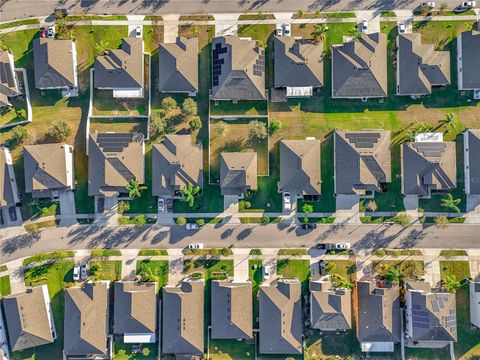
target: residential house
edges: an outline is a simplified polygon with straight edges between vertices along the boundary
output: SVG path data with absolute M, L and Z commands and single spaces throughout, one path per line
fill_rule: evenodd
M 444 292 L 433 292 L 429 283 L 425 282 L 407 282 L 405 285 L 405 330 L 406 346 L 427 348 L 431 347 L 436 348 L 443 346 L 447 346 L 452 342 L 457 342 L 457 336 L 456 303 L 455 294 Z
M 60 192 L 74 190 L 73 146 L 63 143 L 56 143 L 53 144 L 25 145 L 23 150 L 25 182 L 25 189 L 27 193 L 31 193 L 33 198 L 58 198 Z
M 280 180 L 278 187 L 280 192 L 288 192 L 299 197 L 308 196 L 319 196 L 321 193 L 321 160 L 320 155 L 321 141 L 310 138 L 303 140 L 280 140 Z
M 399 286 L 388 284 L 378 285 L 374 282 L 366 281 L 359 281 L 356 283 L 355 294 L 357 307 L 356 312 L 357 336 L 363 352 L 394 352 L 394 343 L 399 343 L 401 336 L 401 326 L 400 295 Z
M 144 58 L 144 44 L 141 38 L 128 37 L 122 39 L 122 44 L 120 49 L 112 49 L 105 54 L 95 58 L 94 67 L 94 87 L 101 90 L 112 90 L 114 98 L 144 98 L 145 69 Z
M 194 37 L 190 38 L 182 37 L 177 37 L 176 43 L 161 43 L 158 50 L 159 66 L 159 91 L 169 93 L 186 93 L 195 96 L 199 88 L 198 63 L 198 38 Z
M 0 108 L 12 105 L 11 100 L 14 97 L 20 95 L 20 87 L 18 78 L 15 72 L 15 68 L 13 55 L 7 51 L 0 51 Z
M 391 182 L 391 153 L 390 149 L 391 135 L 389 131 L 380 131 L 334 131 L 334 162 L 335 194 L 357 195 L 364 196 L 369 194 L 373 196 L 373 192 L 382 192 L 387 183 Z
M 189 184 L 203 188 L 203 152 L 202 143 L 194 144 L 190 135 L 167 135 L 161 143 L 153 145 L 152 152 L 152 192 L 153 196 L 166 197 L 181 197 L 180 190 L 185 189 Z
M 478 328 L 480 328 L 480 281 L 470 281 L 469 287 L 470 289 L 470 323 Z
M 220 281 L 213 281 L 211 285 L 211 335 L 212 339 L 253 339 L 253 309 L 252 286 L 250 282 L 243 283 L 225 280 Z
M 421 33 L 409 33 L 407 34 L 400 34 L 397 39 L 398 52 L 397 53 L 397 95 L 404 96 L 419 96 L 432 94 L 432 87 L 448 86 L 451 82 L 450 73 L 450 51 L 436 51 L 433 44 L 422 44 L 422 37 Z
M 3 303 L 5 319 L 8 332 L 11 351 L 19 351 L 52 343 L 56 338 L 55 326 L 47 285 L 43 285 L 38 287 L 28 288 L 26 292 L 3 297 Z
M 480 129 L 469 129 L 463 133 L 464 159 L 465 188 L 465 193 L 468 195 L 480 195 L 480 163 L 478 160 L 478 154 L 480 154 Z
M 301 283 L 296 279 L 280 279 L 267 285 L 261 285 L 259 291 L 259 353 L 264 354 L 302 354 L 302 326 Z
M 144 138 L 143 134 L 137 133 L 95 133 L 89 134 L 88 147 L 88 172 L 89 176 L 88 189 L 89 196 L 116 196 L 126 193 L 126 187 L 133 179 L 142 184 L 144 183 L 144 157 L 145 151 Z
M 211 98 L 214 100 L 266 100 L 265 83 L 265 50 L 257 45 L 255 40 L 230 35 L 226 36 L 217 37 L 212 40 L 212 81 Z
M 202 356 L 204 352 L 204 280 L 184 280 L 180 286 L 165 286 L 163 289 L 163 297 L 162 308 L 163 314 L 162 337 L 162 350 L 163 354 L 173 354 L 177 357 L 181 357 L 190 358 L 194 356 Z
M 337 287 L 330 281 L 315 280 L 310 282 L 310 325 L 313 329 L 317 329 L 321 331 L 341 331 L 352 329 L 351 298 L 351 290 Z
M 3 222 L 5 222 L 5 219 L 8 215 L 9 210 L 13 207 L 20 202 L 20 199 L 16 180 L 14 170 L 12 159 L 9 149 L 5 147 L 0 147 L 0 211 L 2 215 Z
M 415 195 L 424 198 L 429 198 L 432 191 L 447 191 L 456 187 L 456 147 L 455 142 L 443 142 L 443 133 L 424 133 L 416 135 L 415 142 L 403 143 L 401 147 L 402 177 L 402 194 L 407 195 Z
M 235 195 L 242 196 L 249 190 L 257 190 L 257 153 L 249 152 L 228 153 L 224 152 L 220 156 L 220 186 L 222 195 Z
M 156 343 L 158 297 L 157 296 L 157 284 L 154 282 L 115 282 L 114 287 L 114 314 L 113 333 L 117 335 L 122 335 L 124 343 Z
M 34 67 L 35 83 L 36 88 L 42 90 L 60 89 L 65 91 L 72 90 L 76 92 L 78 88 L 77 61 L 76 56 L 76 44 L 71 40 L 60 40 L 40 37 L 33 40 Z
M 332 98 L 346 98 L 355 99 L 382 98 L 387 96 L 387 38 L 386 34 L 380 33 L 373 33 L 371 34 L 364 34 L 357 40 L 350 40 L 342 44 L 331 46 L 332 68 Z
M 285 89 L 286 93 L 286 97 L 311 97 L 316 89 L 323 87 L 324 83 L 323 43 L 305 39 L 297 39 L 292 36 L 283 36 L 279 37 L 275 36 L 273 41 L 274 47 L 274 87 Z
M 6 328 L 3 318 L 4 320 L 4 311 L 0 305 L 0 339 L 3 341 L 0 341 L 0 360 L 10 360 L 10 356 L 9 343 L 7 337 Z
M 458 78 L 458 90 L 480 90 L 480 64 L 478 60 L 480 56 L 480 31 L 476 30 L 462 32 L 457 38 L 457 56 Z
M 64 348 L 63 352 L 66 359 L 92 358 L 97 359 L 107 359 L 111 358 L 111 346 L 109 336 L 109 319 L 108 290 L 109 286 L 108 282 L 101 282 L 99 283 L 86 283 L 81 287 L 74 287 L 65 289 L 64 343 Z

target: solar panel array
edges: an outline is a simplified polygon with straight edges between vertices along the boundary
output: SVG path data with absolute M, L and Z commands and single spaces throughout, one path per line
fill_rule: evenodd
M 260 76 L 262 76 L 265 70 L 265 59 L 264 50 L 260 50 L 260 53 L 258 58 L 253 66 L 253 75 Z
M 98 134 L 97 139 L 97 143 L 100 148 L 105 152 L 122 152 L 124 148 L 128 147 L 128 145 L 132 142 L 134 134 L 124 133 L 101 133 L 103 134 Z
M 384 181 L 386 178 L 386 174 L 378 163 L 374 156 L 368 155 L 370 156 L 362 156 L 362 159 L 369 170 L 373 175 L 377 181 Z
M 222 47 L 221 43 L 216 43 L 214 48 L 213 51 L 213 61 L 212 78 L 213 86 L 218 86 L 219 84 L 219 76 L 221 75 L 222 71 L 222 66 L 224 63 L 224 59 L 219 57 L 222 53 L 223 54 L 227 53 L 227 47 Z
M 456 331 L 456 311 L 455 309 L 451 309 L 449 315 L 445 317 L 446 325 L 446 327 L 448 327 L 450 331 L 450 332 L 455 333 Z
M 447 145 L 445 143 L 441 142 L 423 142 L 419 143 L 415 143 L 415 146 L 418 152 L 423 153 L 421 154 L 425 157 L 441 157 L 441 156 L 445 149 Z
M 423 310 L 421 310 L 421 307 L 417 305 L 413 305 L 412 308 L 412 322 L 414 327 L 428 329 L 429 327 L 429 315 L 427 311 Z
M 345 134 L 345 136 L 349 141 L 350 143 L 354 143 L 355 147 L 358 148 L 373 148 L 374 144 L 378 143 L 378 141 L 380 137 L 380 133 L 349 133 Z

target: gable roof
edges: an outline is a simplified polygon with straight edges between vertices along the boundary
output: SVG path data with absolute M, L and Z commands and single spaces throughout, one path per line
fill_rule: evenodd
M 387 36 L 382 33 L 374 33 L 372 34 L 363 34 L 361 38 L 357 41 L 349 41 L 339 45 L 334 45 L 331 47 L 332 55 L 332 98 L 387 97 Z
M 330 281 L 310 281 L 310 288 L 311 293 L 310 300 L 310 313 L 311 327 L 315 329 L 325 330 L 348 330 L 352 328 L 351 309 L 351 291 L 347 289 L 335 288 Z
M 305 87 L 309 86 L 316 87 L 320 87 L 324 85 L 323 62 L 323 43 L 304 39 L 298 40 L 291 36 L 282 36 L 280 37 L 274 36 L 274 49 L 275 53 L 274 60 L 274 87 Z
M 444 292 L 440 293 L 432 293 L 429 283 L 406 283 L 407 293 L 407 314 L 411 316 L 409 322 L 407 322 L 407 331 L 410 335 L 413 341 L 457 341 L 456 318 L 456 303 L 455 294 L 448 293 Z
M 159 92 L 198 92 L 198 38 L 177 37 L 176 43 L 161 43 L 159 46 Z
M 470 322 L 475 326 L 480 328 L 480 281 L 470 281 L 469 287 L 470 289 Z
M 405 195 L 413 195 L 426 196 L 430 194 L 430 190 L 448 190 L 456 187 L 456 147 L 455 142 L 409 142 L 402 144 L 401 149 L 402 171 L 402 193 Z
M 249 152 L 244 152 L 230 153 L 222 152 L 220 158 L 220 186 L 222 195 L 239 195 L 246 192 L 248 190 L 257 190 L 257 153 Z
M 125 188 L 133 178 L 140 182 L 138 183 L 144 184 L 144 138 L 143 134 L 137 133 L 91 133 L 89 137 L 88 154 L 89 196 L 102 195 L 108 196 L 114 194 L 125 192 Z
M 186 188 L 189 182 L 193 185 L 203 187 L 203 151 L 202 144 L 193 144 L 192 139 L 190 135 L 167 135 L 161 143 L 153 145 L 152 154 L 152 194 L 155 196 L 162 196 L 167 195 L 174 196 L 176 191 Z
M 461 89 L 480 89 L 480 65 L 478 59 L 480 56 L 480 31 L 477 31 L 468 31 L 461 33 L 459 37 L 457 37 L 458 47 L 459 47 L 458 52 L 461 56 L 460 63 L 461 61 L 461 72 L 459 75 L 459 85 L 461 82 Z
M 72 40 L 63 40 L 44 38 L 39 38 L 33 39 L 34 62 L 35 88 L 69 87 L 77 85 L 76 76 L 76 72 L 74 68 L 76 62 L 74 50 L 75 44 Z
M 13 55 L 5 51 L 0 51 L 0 107 L 9 105 L 8 97 L 18 95 L 19 93 L 18 83 L 14 71 L 14 66 Z
M 480 163 L 478 160 L 478 154 L 480 154 L 480 129 L 468 129 L 464 134 L 464 144 L 465 148 L 468 144 L 468 150 L 465 154 L 465 165 L 468 165 L 468 175 L 465 179 L 466 183 L 466 189 L 469 194 L 480 194 Z
M 408 34 L 400 34 L 397 39 L 398 50 L 397 55 L 397 67 L 398 71 L 397 82 L 397 93 L 400 95 L 420 95 L 431 94 L 432 90 L 432 86 L 442 86 L 450 84 L 450 51 L 435 51 L 434 45 L 430 44 L 422 44 L 420 33 L 410 33 Z
M 163 303 L 162 307 L 163 315 L 162 335 L 163 339 L 162 350 L 164 354 L 202 355 L 204 350 L 204 281 L 185 281 L 185 279 L 179 287 L 167 286 L 163 287 Z
M 67 355 L 81 355 L 106 354 L 107 350 L 106 346 L 108 329 L 108 297 L 107 284 L 103 282 L 97 284 L 87 283 L 80 287 L 69 288 L 65 289 L 65 306 L 64 329 L 64 353 Z
M 122 44 L 120 49 L 112 49 L 105 55 L 95 57 L 94 66 L 94 88 L 122 88 L 127 89 L 144 87 L 144 64 L 143 39 L 130 37 L 122 38 Z
M 215 100 L 266 100 L 265 87 L 265 60 L 264 49 L 258 47 L 256 41 L 228 35 L 214 38 L 212 42 L 212 98 Z
M 400 326 L 400 318 L 401 314 L 400 309 L 399 290 L 398 286 L 385 287 L 381 288 L 377 286 L 375 282 L 363 281 L 357 281 L 356 287 L 358 303 L 357 320 L 357 337 L 360 342 L 391 342 L 395 343 L 400 342 L 401 331 Z
M 156 333 L 157 317 L 157 306 L 156 283 L 120 282 L 115 282 L 114 287 L 114 323 L 113 330 L 114 334 L 137 334 Z
M 8 148 L 4 147 L 0 147 L 0 206 L 9 206 L 14 205 L 20 201 L 15 177 L 14 168 L 11 160 L 11 156 Z
M 33 347 L 44 345 L 54 341 L 51 328 L 50 327 L 49 316 L 44 296 L 44 290 L 48 294 L 48 289 L 43 290 L 44 285 L 29 289 L 27 292 L 3 297 L 3 305 L 5 312 L 6 323 L 8 330 L 10 346 L 13 351 L 18 351 Z
M 320 195 L 321 191 L 321 160 L 320 156 L 321 140 L 280 140 L 280 174 L 279 191 L 283 192 L 287 191 L 299 196 L 308 195 Z
M 390 149 L 391 135 L 389 131 L 362 131 L 350 132 L 334 131 L 334 155 L 335 177 L 335 194 L 357 194 L 361 195 L 368 191 L 381 191 L 380 187 L 382 183 L 387 183 L 391 181 L 391 156 Z
M 301 286 L 297 279 L 291 280 L 283 280 L 281 279 L 268 285 L 261 285 L 259 293 L 259 318 L 260 330 L 259 353 L 282 354 L 302 354 L 302 325 Z
M 229 281 L 213 281 L 211 287 L 211 306 L 212 312 L 211 317 L 212 331 L 211 336 L 215 339 L 249 339 L 253 338 L 253 322 L 252 283 L 237 283 Z

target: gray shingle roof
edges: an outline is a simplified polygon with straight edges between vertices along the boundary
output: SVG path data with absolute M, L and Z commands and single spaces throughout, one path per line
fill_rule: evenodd
M 49 323 L 49 315 L 47 311 L 45 301 L 42 290 L 42 285 L 31 289 L 24 293 L 7 296 L 3 297 L 3 305 L 5 312 L 6 325 L 8 329 L 9 340 L 12 351 L 18 351 L 33 347 L 44 345 L 54 341 L 51 329 Z
M 357 337 L 360 342 L 400 342 L 401 331 L 399 290 L 398 286 L 379 288 L 374 282 L 364 281 L 358 281 L 356 285 L 357 287 L 358 310 Z
M 257 153 L 246 152 L 240 153 L 227 153 L 223 152 L 220 157 L 220 186 L 222 195 L 239 195 L 246 192 L 248 190 L 257 190 Z
M 163 302 L 162 306 L 163 316 L 162 335 L 163 339 L 162 350 L 164 354 L 195 355 L 202 355 L 204 350 L 204 281 L 183 281 L 180 287 L 167 286 L 163 288 Z
M 119 282 L 114 283 L 114 323 L 113 330 L 114 334 L 135 334 L 156 333 L 157 317 L 157 306 L 156 283 Z
M 70 40 L 62 40 L 43 38 L 38 38 L 33 41 L 34 60 L 35 88 L 44 88 L 69 87 L 77 85 L 76 76 L 74 69 L 74 64 L 77 61 L 73 59 L 74 54 L 72 50 L 76 45 Z
M 9 105 L 8 97 L 18 95 L 19 93 L 18 83 L 15 77 L 14 69 L 13 56 L 6 51 L 0 51 L 0 107 Z
M 163 196 L 167 195 L 174 196 L 176 191 L 183 189 L 190 183 L 194 186 L 198 186 L 203 187 L 203 153 L 202 144 L 193 144 L 192 139 L 190 135 L 167 135 L 163 141 L 158 144 L 154 144 L 152 151 L 152 192 L 154 196 Z
M 224 36 L 214 38 L 212 42 L 212 98 L 216 100 L 262 100 L 266 99 L 265 90 L 265 62 L 264 49 L 257 46 L 256 41 L 252 40 L 242 39 L 236 36 Z
M 357 41 L 350 41 L 340 45 L 334 45 L 331 47 L 332 55 L 332 97 L 339 98 L 387 97 L 387 38 L 385 34 L 381 33 L 374 33 L 372 34 L 364 35 Z
M 16 204 L 19 200 L 18 190 L 15 177 L 14 168 L 12 163 L 7 164 L 7 157 L 11 157 L 8 149 L 4 147 L 0 147 L 0 206 L 11 206 Z
M 82 287 L 72 288 L 66 288 L 65 293 L 64 341 L 64 353 L 67 355 L 105 355 L 107 352 L 108 316 L 108 293 L 107 284 L 103 283 L 94 284 L 86 283 Z
M 309 195 L 320 195 L 321 191 L 321 160 L 320 158 L 321 140 L 280 140 L 280 174 L 279 191 L 283 192 L 287 191 L 298 196 Z
M 302 325 L 301 285 L 298 280 L 281 280 L 267 285 L 260 286 L 259 297 L 259 317 L 260 329 L 259 352 L 263 354 L 302 354 Z
M 421 95 L 430 94 L 432 90 L 432 86 L 444 86 L 450 84 L 450 53 L 447 51 L 435 51 L 433 44 L 422 44 L 420 33 L 400 34 L 397 40 L 398 49 L 397 58 L 397 68 L 398 72 L 397 81 L 397 93 L 400 95 Z
M 466 154 L 465 162 L 468 162 L 469 177 L 465 179 L 468 183 L 469 187 L 469 193 L 473 195 L 480 194 L 480 163 L 478 160 L 478 154 L 480 154 L 480 129 L 469 129 L 465 134 L 466 139 L 464 141 L 464 145 L 468 144 L 468 151 Z
M 402 173 L 402 194 L 407 195 L 429 196 L 431 190 L 449 190 L 456 187 L 456 146 L 454 142 L 443 142 L 439 143 L 425 142 L 410 142 L 408 143 L 403 143 L 401 147 Z
M 161 43 L 159 46 L 159 91 L 164 92 L 198 92 L 198 38 L 193 38 L 177 37 L 176 43 Z
M 480 89 L 480 64 L 478 60 L 480 56 L 480 31 L 470 31 L 466 32 L 463 32 L 457 39 L 459 47 L 458 52 L 461 56 L 462 71 L 459 75 L 463 89 Z
M 323 43 L 305 39 L 297 40 L 291 36 L 284 36 L 280 37 L 274 36 L 274 87 L 305 87 L 309 86 L 316 87 L 322 87 L 324 82 L 323 64 Z
M 333 284 L 329 281 L 314 281 L 310 282 L 310 302 L 311 328 L 318 329 L 325 331 L 346 330 L 350 330 L 352 325 L 351 310 L 351 291 L 347 289 L 334 288 Z
M 390 147 L 391 135 L 389 131 L 369 131 L 347 132 L 334 131 L 334 154 L 335 176 L 335 194 L 357 194 L 361 195 L 368 191 L 381 191 L 381 183 L 387 183 L 391 181 L 391 160 Z

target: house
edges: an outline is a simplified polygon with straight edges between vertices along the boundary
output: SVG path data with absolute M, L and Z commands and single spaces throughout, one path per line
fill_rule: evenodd
M 478 60 L 480 56 L 480 31 L 471 30 L 462 33 L 457 38 L 457 56 L 458 78 L 458 90 L 480 90 L 480 64 Z
M 122 39 L 122 44 L 120 49 L 112 49 L 105 54 L 95 58 L 94 65 L 94 88 L 102 90 L 112 90 L 114 98 L 144 98 L 144 83 L 145 79 L 144 70 L 144 44 L 141 38 L 126 37 Z
M 0 305 L 0 339 L 3 341 L 0 341 L 0 360 L 10 360 L 10 356 L 9 343 L 7 337 L 6 328 L 3 318 L 4 320 L 4 311 Z
M 407 282 L 405 285 L 405 330 L 406 346 L 411 347 L 420 347 L 425 348 L 447 346 L 452 342 L 457 341 L 457 332 L 456 305 L 455 294 L 444 292 L 433 292 L 429 283 L 425 282 Z
M 10 346 L 12 352 L 19 351 L 52 343 L 56 338 L 55 326 L 47 285 L 43 285 L 38 287 L 28 288 L 26 292 L 3 297 L 4 314 L 8 331 Z
M 332 98 L 346 98 L 355 99 L 382 98 L 387 96 L 387 38 L 386 34 L 380 33 L 373 33 L 371 34 L 364 34 L 356 41 L 353 39 L 342 44 L 331 46 L 332 68 Z
M 23 150 L 25 182 L 25 189 L 27 193 L 31 193 L 33 198 L 58 198 L 61 191 L 70 191 L 74 189 L 73 147 L 64 143 L 57 143 L 53 144 L 25 145 Z
M 109 327 L 108 282 L 101 282 L 99 283 L 86 283 L 81 287 L 74 287 L 65 289 L 64 343 L 64 348 L 63 352 L 66 359 L 92 358 L 99 359 L 109 359 L 111 350 L 109 335 L 108 336 Z
M 285 88 L 286 92 L 286 97 L 309 97 L 313 95 L 315 89 L 321 88 L 324 84 L 323 43 L 311 40 L 301 39 L 297 40 L 294 36 L 283 36 L 279 37 L 275 36 L 273 41 L 274 47 L 274 88 Z
M 470 281 L 469 288 L 470 286 L 470 323 L 478 328 L 480 328 L 480 281 Z
M 352 329 L 351 300 L 351 291 L 347 289 L 335 287 L 331 281 L 325 281 L 318 280 L 310 282 L 310 327 L 322 331 L 341 331 Z
M 261 285 L 259 291 L 259 353 L 264 354 L 302 354 L 302 326 L 301 283 L 296 279 L 280 279 L 267 285 Z
M 443 142 L 443 133 L 425 133 L 416 135 L 414 142 L 403 143 L 401 147 L 401 153 L 402 171 L 401 175 L 402 181 L 402 195 L 415 195 L 424 198 L 429 198 L 432 191 L 447 191 L 456 187 L 456 147 L 455 142 Z
M 18 78 L 15 72 L 15 68 L 13 55 L 6 51 L 0 51 L 0 108 L 13 105 L 11 103 L 11 98 L 15 97 L 20 95 L 20 87 Z
M 309 139 L 303 140 L 280 140 L 280 180 L 278 186 L 280 192 L 288 192 L 299 197 L 308 196 L 317 196 L 321 194 L 321 160 L 320 156 L 321 140 Z
M 33 40 L 34 67 L 35 85 L 36 89 L 45 90 L 56 89 L 77 91 L 78 87 L 77 62 L 76 55 L 76 44 L 71 40 L 60 40 L 40 37 Z
M 253 339 L 253 311 L 252 284 L 248 282 L 243 283 L 223 280 L 221 281 L 213 281 L 211 285 L 211 337 L 214 339 Z
M 0 147 L 0 211 L 6 210 L 7 212 L 10 207 L 15 207 L 20 201 L 20 199 L 16 180 L 14 170 L 12 159 L 9 149 L 5 147 Z M 6 213 L 2 216 L 6 217 Z
M 469 129 L 463 133 L 464 155 L 464 163 L 465 185 L 465 193 L 468 195 L 480 195 L 480 164 L 478 160 L 478 154 L 480 154 L 480 130 L 476 129 Z
M 391 135 L 389 131 L 357 131 L 353 132 L 334 131 L 334 162 L 335 194 L 358 195 L 363 196 L 377 192 L 381 192 L 387 183 L 391 182 L 391 153 L 390 149 Z
M 266 100 L 265 83 L 265 50 L 257 45 L 256 40 L 229 35 L 214 38 L 212 42 L 212 80 L 211 99 L 216 100 Z
M 222 152 L 220 158 L 220 186 L 222 195 L 236 195 L 241 196 L 249 190 L 257 190 L 257 153 L 249 152 L 244 152 L 230 153 Z
M 190 135 L 167 135 L 161 143 L 153 145 L 152 152 L 152 192 L 153 196 L 157 196 L 178 197 L 182 195 L 178 192 L 186 187 L 190 184 L 203 188 L 203 148 L 201 143 L 197 144 L 192 143 L 192 139 Z
M 356 282 L 355 295 L 357 305 L 356 314 L 357 336 L 363 352 L 394 352 L 394 344 L 400 342 L 401 332 L 400 292 L 398 286 L 387 284 L 377 286 L 376 282 L 365 281 Z
M 113 333 L 117 335 L 123 335 L 123 343 L 156 343 L 157 318 L 157 310 L 158 306 L 157 295 L 157 284 L 153 282 L 115 282 L 114 287 L 114 314 Z
M 88 189 L 89 196 L 117 196 L 126 192 L 125 187 L 129 184 L 131 180 L 135 180 L 142 184 L 144 183 L 144 155 L 145 151 L 144 138 L 143 134 L 137 133 L 95 133 L 89 134 L 88 147 L 88 172 L 89 176 Z
M 448 86 L 451 82 L 450 71 L 450 51 L 436 51 L 433 44 L 422 44 L 422 37 L 421 33 L 409 33 L 407 34 L 400 34 L 397 39 L 398 52 L 397 53 L 397 95 L 404 96 L 419 96 L 432 94 L 432 87 Z
M 195 96 L 199 88 L 198 63 L 198 38 L 177 37 L 176 43 L 161 43 L 158 50 L 159 64 L 159 91 L 169 93 L 187 93 Z
M 173 354 L 178 357 L 190 358 L 194 356 L 202 356 L 204 352 L 204 280 L 184 280 L 180 286 L 165 286 L 163 289 L 163 299 L 162 308 L 163 314 L 162 337 L 162 350 L 163 354 Z

